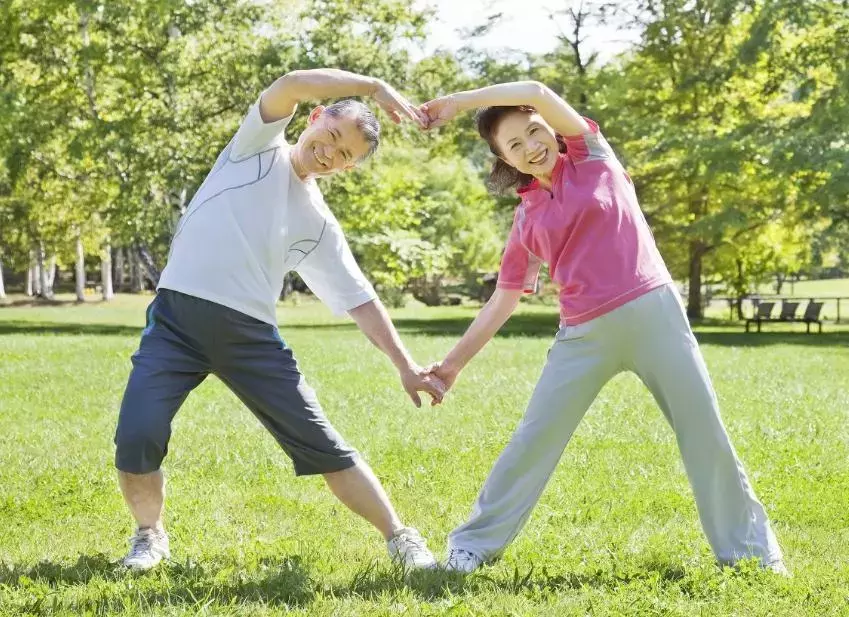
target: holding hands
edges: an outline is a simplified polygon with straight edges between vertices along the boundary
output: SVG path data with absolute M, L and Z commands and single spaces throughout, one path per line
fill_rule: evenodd
M 431 405 L 434 406 L 440 404 L 447 389 L 441 380 L 429 370 L 414 364 L 399 372 L 403 387 L 417 408 L 421 407 L 422 402 L 419 392 L 425 392 L 431 396 Z
M 427 119 L 427 125 L 423 128 L 434 128 L 443 126 L 453 119 L 461 110 L 457 97 L 453 94 L 449 94 L 432 100 L 421 105 L 419 109 Z
M 399 372 L 403 387 L 416 407 L 421 407 L 422 403 L 419 392 L 423 392 L 431 396 L 431 406 L 435 406 L 440 404 L 448 390 L 455 381 L 459 371 L 453 371 L 443 362 L 434 363 L 425 368 L 413 364 Z
M 426 369 L 429 375 L 438 380 L 443 385 L 443 397 L 453 385 L 456 379 L 459 374 L 459 370 L 453 368 L 443 360 L 444 361 L 431 363 Z
M 584 122 L 576 112 L 539 82 L 518 82 L 485 87 L 474 90 L 458 92 L 438 97 L 416 107 L 386 83 L 380 79 L 370 94 L 396 123 L 405 117 L 414 121 L 424 130 L 444 126 L 461 113 L 476 108 L 495 106 L 531 105 L 555 120 L 555 130 L 560 126 L 566 127 L 559 133 L 567 135 L 580 133 L 586 127 L 577 126 Z M 522 290 L 502 289 L 498 288 L 458 342 L 445 358 L 423 369 L 409 360 L 409 356 L 399 358 L 404 363 L 397 362 L 403 387 L 417 407 L 421 406 L 420 391 L 431 395 L 433 406 L 440 404 L 462 369 L 492 338 L 516 308 L 522 295 Z M 388 316 L 384 320 L 389 323 Z
M 428 128 L 428 117 L 426 113 L 411 103 L 390 85 L 382 80 L 378 80 L 371 95 L 374 100 L 390 117 L 396 124 L 400 123 L 403 118 L 413 121 L 423 129 Z

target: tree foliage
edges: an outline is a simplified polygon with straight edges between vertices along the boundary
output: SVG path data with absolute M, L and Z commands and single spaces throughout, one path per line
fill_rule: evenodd
M 702 315 L 702 282 L 718 283 L 740 295 L 764 279 L 846 266 L 849 243 L 849 68 L 844 46 L 849 37 L 849 7 L 845 1 L 743 0 L 584 0 L 552 15 L 562 27 L 558 48 L 545 55 L 463 49 L 456 53 L 440 50 L 414 61 L 411 50 L 424 41 L 433 13 L 413 0 L 109 0 L 9 0 L 0 5 L 0 243 L 5 271 L 27 269 L 36 254 L 54 255 L 61 268 L 71 266 L 80 235 L 87 255 L 95 258 L 105 246 L 147 248 L 161 267 L 177 219 L 250 105 L 275 78 L 294 68 L 333 66 L 386 79 L 415 101 L 485 84 L 527 78 L 542 80 L 599 123 L 632 174 L 649 221 L 674 276 L 688 283 L 690 316 Z M 440 130 L 426 133 L 384 120 L 384 145 L 372 163 L 323 183 L 326 199 L 340 219 L 366 272 L 387 295 L 397 299 L 410 292 L 426 302 L 436 302 L 446 282 L 469 282 L 495 268 L 515 200 L 487 196 L 482 184 L 491 156 L 468 115 Z M 636 29 L 642 37 L 630 50 L 604 65 L 587 48 L 591 25 L 605 23 Z M 302 106 L 289 130 L 293 138 L 304 125 L 309 105 Z M 499 19 L 482 15 L 478 36 Z

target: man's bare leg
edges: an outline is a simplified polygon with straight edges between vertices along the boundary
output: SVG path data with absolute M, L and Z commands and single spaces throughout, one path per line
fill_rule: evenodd
M 334 495 L 352 511 L 365 519 L 381 532 L 386 540 L 390 555 L 393 559 L 411 567 L 433 568 L 436 563 L 424 540 L 417 530 L 404 526 L 393 507 L 382 486 L 367 463 L 360 460 L 352 467 L 341 471 L 324 474 L 324 478 Z
M 119 471 L 119 484 L 125 500 L 137 525 L 136 533 L 132 539 L 130 551 L 123 561 L 126 566 L 144 571 L 155 566 L 170 555 L 168 538 L 162 523 L 165 496 L 164 477 L 160 470 L 145 474 L 135 474 Z

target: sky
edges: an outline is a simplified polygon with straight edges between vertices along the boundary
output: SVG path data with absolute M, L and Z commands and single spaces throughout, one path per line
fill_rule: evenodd
M 431 6 L 437 10 L 423 54 L 428 54 L 440 47 L 455 50 L 464 45 L 462 30 L 472 28 L 484 24 L 488 15 L 501 12 L 504 16 L 499 24 L 485 36 L 475 42 L 474 47 L 490 50 L 512 48 L 534 53 L 542 53 L 550 51 L 556 46 L 558 34 L 569 25 L 564 16 L 553 20 L 549 17 L 553 10 L 567 9 L 574 0 L 417 0 L 417 6 Z M 625 49 L 637 36 L 635 32 L 622 32 L 611 26 L 603 27 L 597 26 L 588 31 L 587 49 L 599 52 L 599 59 L 603 62 Z

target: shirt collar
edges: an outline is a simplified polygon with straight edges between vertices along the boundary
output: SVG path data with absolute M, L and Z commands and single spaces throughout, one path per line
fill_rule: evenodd
M 566 153 L 559 153 L 558 158 L 552 171 L 552 189 L 551 194 L 555 194 L 555 187 L 559 185 L 562 174 L 565 161 L 567 157 Z M 530 182 L 518 188 L 517 193 L 524 198 L 525 195 L 534 191 L 541 190 L 540 183 L 538 179 L 534 177 Z

